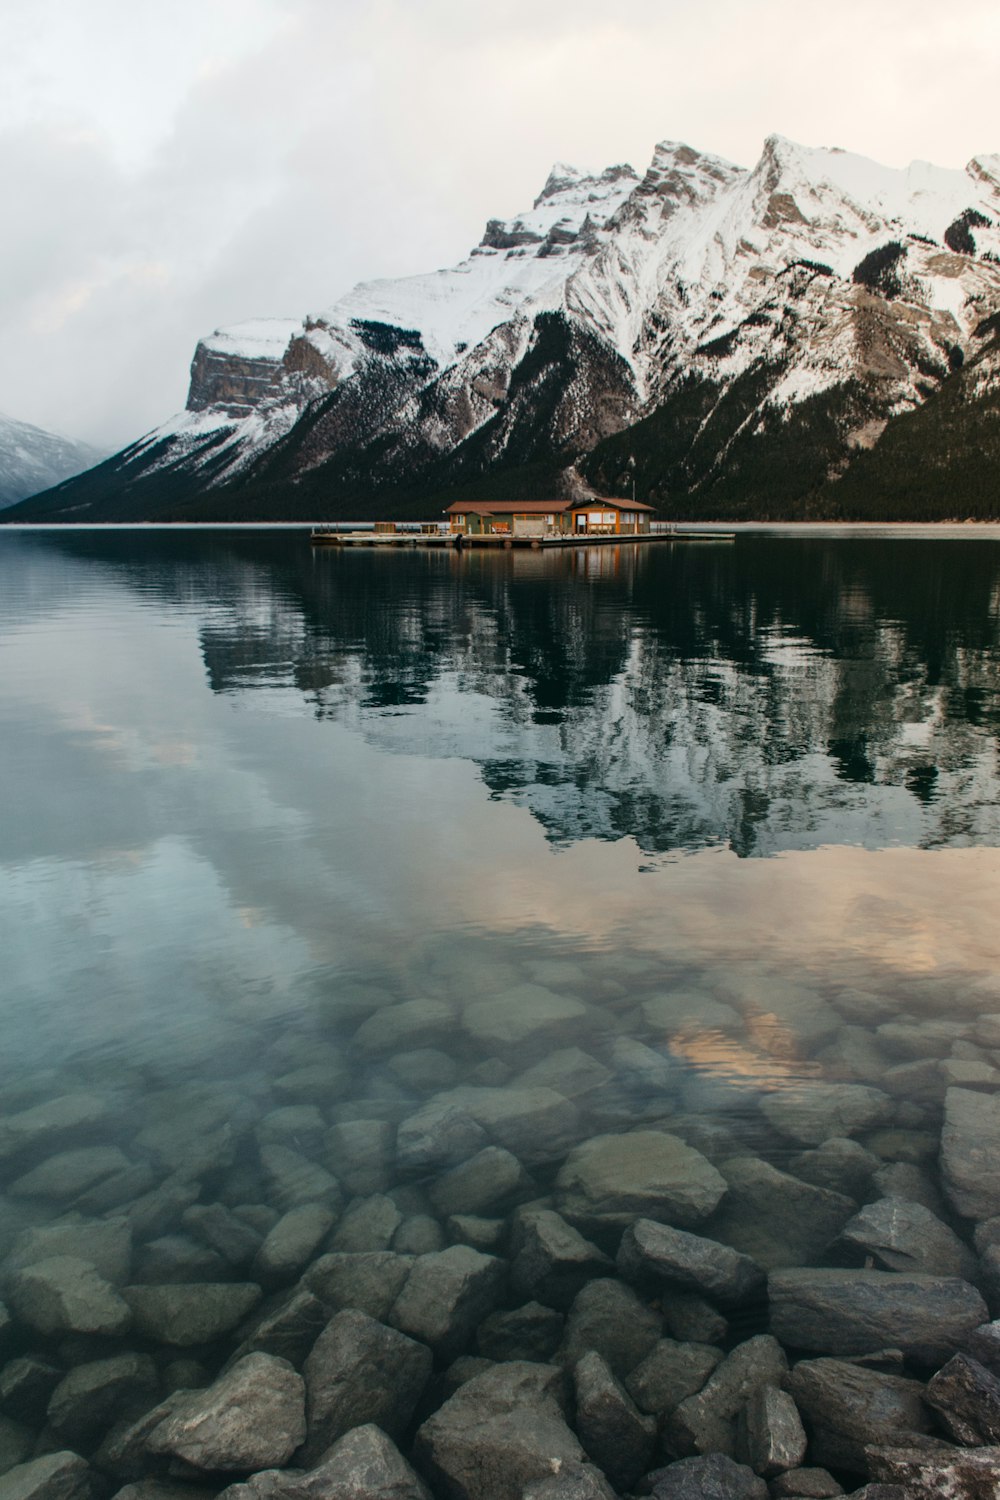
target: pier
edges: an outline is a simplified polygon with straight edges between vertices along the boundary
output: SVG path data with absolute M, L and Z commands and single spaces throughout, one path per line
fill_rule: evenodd
M 370 529 L 342 531 L 332 526 L 317 526 L 310 533 L 312 545 L 339 547 L 482 549 L 503 550 L 526 548 L 535 550 L 638 545 L 686 542 L 733 542 L 736 533 L 681 528 L 635 533 L 560 533 L 548 535 L 520 535 L 516 533 L 472 533 L 425 526 L 419 529 L 405 529 L 406 523 L 378 523 Z

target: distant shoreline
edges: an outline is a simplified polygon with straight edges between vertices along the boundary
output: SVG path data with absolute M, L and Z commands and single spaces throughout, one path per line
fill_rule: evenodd
M 724 531 L 747 535 L 757 534 L 778 535 L 869 535 L 980 539 L 1000 539 L 1000 521 L 745 521 L 701 521 L 693 518 L 670 523 L 680 529 L 695 528 L 701 531 Z M 151 532 L 307 532 L 314 526 L 328 524 L 323 520 L 308 521 L 92 522 L 88 523 L 22 522 L 4 522 L 0 518 L 0 530 L 12 533 Z M 337 522 L 339 527 L 371 528 L 371 520 Z

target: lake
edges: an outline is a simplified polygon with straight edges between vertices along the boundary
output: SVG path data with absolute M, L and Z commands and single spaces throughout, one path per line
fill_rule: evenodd
M 980 535 L 739 534 L 734 542 L 506 553 L 311 549 L 304 533 L 219 531 L 0 533 L 0 749 L 5 797 L 0 842 L 3 1050 L 0 1067 L 1 1250 L 11 1272 L 72 1247 L 96 1223 L 129 1226 L 129 1260 L 107 1284 L 289 1287 L 323 1251 L 433 1255 L 452 1242 L 516 1260 L 510 1228 L 527 1202 L 553 1205 L 605 1255 L 637 1215 L 680 1225 L 751 1255 L 764 1269 L 865 1263 L 838 1236 L 859 1205 L 889 1193 L 929 1205 L 970 1247 L 972 1223 L 993 1216 L 940 1178 L 938 1157 L 945 1086 L 992 1097 L 1000 1082 L 1000 540 Z M 667 1139 L 703 1196 L 666 1207 L 631 1158 L 593 1166 L 586 1147 L 627 1135 L 654 1154 Z M 662 1311 L 675 1337 L 720 1347 L 762 1326 L 759 1302 L 692 1308 Z M 58 1339 L 78 1335 L 87 1358 L 119 1349 L 127 1326 L 34 1322 L 21 1295 L 28 1350 L 76 1363 Z M 310 1228 L 277 1269 L 257 1257 L 279 1217 L 308 1206 Z M 245 1330 L 236 1315 L 189 1346 L 208 1380 Z M 199 1381 L 168 1370 L 182 1356 L 131 1301 L 162 1387 Z M 435 1348 L 440 1361 L 475 1345 L 471 1327 Z M 75 1442 L 89 1455 L 101 1424 Z M 32 1433 L 46 1412 L 25 1407 Z

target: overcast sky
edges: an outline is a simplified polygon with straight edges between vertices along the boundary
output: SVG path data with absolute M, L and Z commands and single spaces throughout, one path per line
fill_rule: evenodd
M 0 321 L 0 411 L 111 448 L 127 442 L 183 407 L 194 342 L 215 327 L 255 316 L 298 316 L 327 305 L 359 279 L 425 270 L 456 261 L 479 239 L 485 219 L 529 207 L 555 159 L 595 168 L 625 159 L 642 170 L 657 139 L 676 138 L 750 166 L 771 131 L 813 145 L 840 145 L 900 166 L 917 157 L 960 167 L 975 153 L 1000 150 L 1000 5 L 985 0 L 625 0 L 312 0 L 0 0 Z

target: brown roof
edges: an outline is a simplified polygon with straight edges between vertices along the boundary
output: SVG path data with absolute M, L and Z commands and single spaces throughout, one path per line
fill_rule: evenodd
M 446 508 L 445 514 L 476 514 L 483 515 L 512 514 L 527 515 L 565 512 L 569 510 L 584 510 L 604 506 L 622 510 L 654 511 L 654 507 L 636 501 L 611 499 L 603 497 L 591 497 L 580 502 L 567 499 L 556 499 L 541 501 L 455 503 Z

